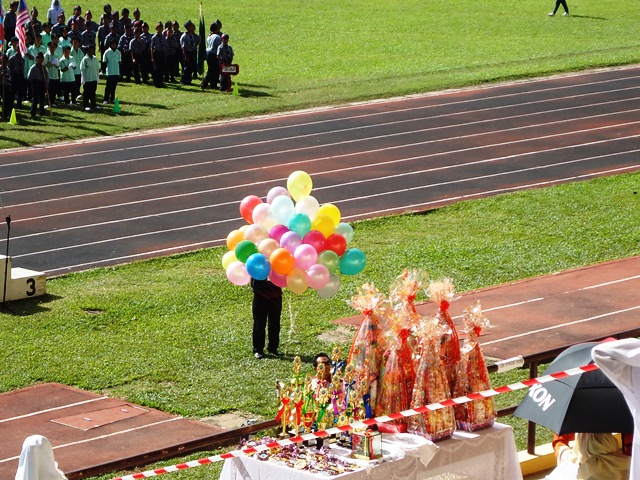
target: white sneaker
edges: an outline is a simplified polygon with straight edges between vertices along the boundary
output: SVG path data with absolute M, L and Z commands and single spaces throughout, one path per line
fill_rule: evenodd
M 103 105 L 108 105 L 109 103 L 109 102 L 105 100 L 104 102 L 103 100 Z
M 85 109 L 84 110 L 88 112 L 89 111 L 91 110 L 90 107 L 85 107 Z
M 569 12 L 566 12 L 561 15 L 563 16 L 569 16 Z
M 102 108 L 98 105 L 97 105 L 93 108 L 96 110 L 100 110 Z
M 82 95 L 78 95 L 76 98 L 76 100 L 81 100 L 82 99 Z
M 548 14 L 548 16 L 552 16 L 550 17 L 555 16 L 555 13 L 552 12 Z

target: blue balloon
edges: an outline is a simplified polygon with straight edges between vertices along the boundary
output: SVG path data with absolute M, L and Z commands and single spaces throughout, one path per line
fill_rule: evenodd
M 365 255 L 361 250 L 354 248 L 345 251 L 341 257 L 339 263 L 340 273 L 344 275 L 354 275 L 362 271 L 366 264 L 366 259 Z
M 246 261 L 246 268 L 247 272 L 250 276 L 256 280 L 263 280 L 267 279 L 271 270 L 270 263 L 266 256 L 260 253 L 255 253 L 248 257 Z

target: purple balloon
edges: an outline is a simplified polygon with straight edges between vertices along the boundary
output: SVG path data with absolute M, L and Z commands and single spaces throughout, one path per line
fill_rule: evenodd
M 293 254 L 298 246 L 301 245 L 302 241 L 301 237 L 297 233 L 292 231 L 288 231 L 282 235 L 280 239 L 280 243 L 281 247 L 285 248 Z

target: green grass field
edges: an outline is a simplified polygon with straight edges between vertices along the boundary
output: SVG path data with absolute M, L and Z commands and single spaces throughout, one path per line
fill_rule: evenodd
M 366 252 L 369 264 L 362 274 L 347 279 L 336 298 L 321 301 L 314 293 L 286 296 L 282 346 L 289 358 L 253 361 L 250 346 L 250 291 L 228 283 L 219 263 L 225 249 L 218 248 L 49 279 L 47 297 L 11 304 L 16 315 L 0 314 L 1 393 L 39 382 L 57 382 L 125 398 L 140 404 L 195 418 L 233 411 L 272 418 L 276 408 L 272 390 L 274 379 L 288 377 L 292 355 L 301 354 L 306 360 L 318 350 L 329 350 L 336 343 L 321 334 L 336 331 L 330 320 L 355 313 L 345 304 L 360 283 L 371 280 L 384 289 L 403 268 L 424 268 L 435 278 L 452 277 L 460 292 L 640 253 L 638 173 L 460 203 L 426 213 L 357 222 L 354 245 Z M 569 0 L 573 16 L 548 18 L 553 1 L 506 3 L 493 0 L 447 2 L 440 0 L 323 2 L 287 0 L 239 1 L 224 4 L 203 0 L 206 23 L 221 18 L 241 67 L 239 96 L 200 91 L 200 86 L 157 88 L 122 84 L 118 88 L 122 114 L 56 110 L 51 120 L 31 122 L 25 110 L 19 111 L 20 126 L 2 125 L 0 148 L 16 147 L 317 106 L 414 93 L 591 68 L 634 63 L 640 58 L 640 40 L 633 34 L 640 19 L 640 2 Z M 198 19 L 198 3 L 181 0 L 166 4 L 142 0 L 135 5 L 112 4 L 115 9 L 139 7 L 146 21 Z M 220 465 L 171 474 L 174 479 L 216 478 Z M 494 386 L 512 382 L 521 371 L 493 377 Z M 509 421 L 516 426 L 518 449 L 524 446 L 522 423 Z M 501 406 L 517 403 L 519 393 L 498 398 Z M 98 17 L 103 2 L 81 3 Z M 350 332 L 335 338 L 346 349 Z M 37 4 L 44 18 L 49 4 Z M 99 100 L 105 85 L 98 85 Z M 209 455 L 206 451 L 188 458 Z
M 326 301 L 309 291 L 299 296 L 286 291 L 281 348 L 288 358 L 254 361 L 251 351 L 251 289 L 230 285 L 220 265 L 224 247 L 62 276 L 48 280 L 48 296 L 10 304 L 16 314 L 1 314 L 0 345 L 4 356 L 0 368 L 0 391 L 8 391 L 39 382 L 57 382 L 128 399 L 139 404 L 195 418 L 233 411 L 272 418 L 277 410 L 273 388 L 274 380 L 289 378 L 293 355 L 303 356 L 306 371 L 311 372 L 310 357 L 319 350 L 329 351 L 337 344 L 347 349 L 353 333 L 340 334 L 331 320 L 356 314 L 346 303 L 361 283 L 373 282 L 382 290 L 405 268 L 427 269 L 433 279 L 451 277 L 460 292 L 596 263 L 640 254 L 640 197 L 637 193 L 640 173 L 635 173 L 463 202 L 423 214 L 403 215 L 354 223 L 355 235 L 353 245 L 367 253 L 367 266 L 361 274 L 345 278 L 339 294 Z M 495 386 L 511 383 L 527 374 L 524 370 L 492 376 Z M 500 408 L 518 403 L 522 391 L 498 397 Z M 523 422 L 516 422 L 519 449 L 524 447 Z M 204 478 L 195 470 L 183 478 Z M 333 331 L 336 341 L 327 338 Z
M 56 109 L 52 117 L 32 122 L 24 109 L 18 111 L 19 125 L 3 125 L 0 137 L 0 149 L 183 124 L 188 124 L 367 99 L 385 97 L 604 66 L 634 63 L 640 59 L 640 40 L 633 34 L 640 19 L 640 3 L 608 0 L 571 0 L 571 17 L 547 17 L 553 0 L 510 3 L 495 0 L 461 1 L 384 0 L 324 1 L 276 0 L 221 2 L 203 0 L 206 25 L 220 17 L 225 32 L 229 33 L 241 70 L 236 79 L 239 85 L 239 97 L 212 91 L 201 92 L 198 81 L 190 87 L 171 85 L 163 90 L 132 84 L 120 84 L 117 93 L 122 111 L 118 116 L 108 109 L 90 115 L 78 110 Z M 140 7 L 143 19 L 152 24 L 159 20 L 173 19 L 198 21 L 199 2 L 183 0 L 164 3 L 142 0 L 134 4 L 111 3 L 115 9 Z M 82 2 L 83 9 L 91 9 L 97 19 L 104 2 Z M 50 3 L 36 3 L 43 18 Z M 104 89 L 103 81 L 98 87 L 99 101 Z M 68 11 L 73 6 L 67 2 L 61 2 Z

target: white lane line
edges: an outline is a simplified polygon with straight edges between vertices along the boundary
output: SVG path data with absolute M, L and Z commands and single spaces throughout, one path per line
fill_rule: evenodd
M 315 187 L 315 191 L 339 188 L 357 183 L 371 183 L 401 176 L 431 173 L 444 170 L 472 167 L 472 166 L 532 155 L 539 155 L 561 150 L 572 149 L 640 137 L 639 134 L 626 137 L 620 137 L 581 144 L 558 147 L 542 150 L 490 158 L 481 160 L 414 171 L 389 176 L 377 177 L 365 180 L 340 184 L 334 184 L 323 187 Z M 248 184 L 235 185 L 205 190 L 199 190 L 181 194 L 149 198 L 120 203 L 69 211 L 64 211 L 22 219 L 15 219 L 13 223 L 27 222 L 55 217 L 91 212 L 115 208 L 127 207 L 149 203 L 210 194 L 240 188 L 285 181 L 283 178 L 265 180 Z M 167 212 L 127 218 L 128 221 L 199 210 L 237 204 L 239 200 L 235 200 Z M 634 153 L 640 150 L 636 149 L 571 160 L 548 165 L 553 166 L 566 165 L 604 158 L 610 156 L 619 156 Z M 428 157 L 442 154 L 431 154 L 426 156 L 410 157 L 378 163 L 376 166 L 395 164 L 424 159 Z M 317 176 L 339 173 L 364 167 L 358 166 L 331 170 L 327 170 L 313 175 Z M 86 195 L 83 194 L 56 199 L 55 201 L 69 200 L 75 198 L 98 194 L 94 192 Z M 228 173 L 246 174 L 250 171 L 263 169 L 263 167 Z M 29 203 L 13 205 L 14 208 L 37 204 L 42 202 L 29 202 Z M 15 238 L 23 238 L 44 233 L 36 233 Z M 122 190 L 118 189 L 104 192 L 102 193 L 115 193 Z M 202 177 L 196 177 L 187 181 L 203 180 Z M 219 175 L 214 174 L 203 178 L 209 179 Z M 334 201 L 333 203 L 348 202 L 349 198 L 341 201 Z M 110 223 L 116 223 L 121 220 L 114 220 Z M 544 168 L 548 166 L 542 165 L 537 168 Z M 97 223 L 91 225 L 101 225 L 105 223 Z M 141 186 L 129 188 L 144 188 Z M 373 168 L 370 164 L 369 168 Z
M 278 168 L 292 164 L 299 165 L 318 162 L 329 159 L 333 160 L 344 157 L 348 158 L 382 152 L 449 141 L 459 140 L 489 135 L 497 132 L 486 132 L 443 139 L 430 140 L 343 154 L 286 163 L 282 163 L 238 171 L 231 171 L 181 179 L 139 185 L 106 191 L 94 191 L 87 193 L 57 198 L 44 201 L 56 201 L 120 191 L 189 182 L 197 180 L 208 179 L 225 175 L 232 175 L 252 170 L 264 170 Z M 387 165 L 391 163 L 399 163 L 442 155 L 467 152 L 477 150 L 562 137 L 591 132 L 606 130 L 640 123 L 636 120 L 612 125 L 606 125 L 593 128 L 569 131 L 536 137 L 520 139 L 492 144 L 429 154 L 422 156 L 403 158 L 387 162 L 380 162 L 375 165 Z M 44 189 L 98 181 L 102 180 L 90 178 L 76 181 L 33 186 L 14 190 L 7 190 L 3 194 L 23 192 L 34 190 L 42 191 Z M 141 171 L 110 176 L 109 179 L 138 175 L 147 175 L 154 171 Z M 219 163 L 236 160 L 242 158 L 250 158 L 267 155 L 268 154 L 255 154 L 210 162 Z M 371 164 L 367 163 L 346 169 L 343 171 L 358 169 L 372 169 Z M 7 206 L 15 207 L 38 204 L 42 201 L 17 204 L 7 204 Z M 526 126 L 500 130 L 500 133 L 533 127 Z M 473 165 L 495 160 L 492 159 L 485 159 L 475 162 L 471 162 L 466 165 Z M 611 139 L 600 140 L 596 143 L 619 140 L 623 137 L 616 137 Z M 567 148 L 589 145 L 596 142 L 588 142 L 583 144 L 567 146 Z M 268 155 L 281 155 L 289 151 L 269 153 Z M 440 168 L 457 168 L 456 164 Z M 640 111 L 640 108 L 630 110 L 623 113 Z M 603 115 L 596 115 L 588 118 L 597 118 Z M 550 122 L 550 124 L 561 123 L 565 121 Z M 172 167 L 168 170 L 182 167 Z
M 226 238 L 215 240 L 182 245 L 130 255 L 117 257 L 112 257 L 92 262 L 57 268 L 52 272 L 61 272 L 82 267 L 88 268 L 114 262 L 129 261 L 139 258 L 144 258 L 154 254 L 167 254 L 181 252 L 189 249 L 214 247 L 225 243 Z M 131 238 L 160 234 L 165 234 L 169 231 L 183 230 L 206 227 L 223 222 L 234 221 L 240 221 L 239 218 L 194 225 L 170 230 L 162 230 L 143 234 L 121 237 L 65 247 L 13 256 L 13 258 L 25 258 L 66 249 L 72 249 L 87 246 L 124 240 Z M 566 179 L 557 180 L 502 189 L 455 197 L 446 198 L 447 203 L 457 200 L 492 194 L 541 186 L 547 186 L 561 182 Z M 346 220 L 376 215 L 383 212 L 390 213 L 394 209 L 385 209 L 342 218 Z M 640 164 L 635 166 L 599 173 L 606 174 L 620 173 L 631 168 L 635 169 L 640 168 Z M 591 173 L 567 179 L 568 180 L 598 176 L 598 173 Z M 425 206 L 430 204 L 441 203 L 446 200 L 437 200 L 439 201 L 427 202 L 418 205 Z M 402 211 L 406 211 L 406 207 L 403 207 Z
M 589 290 L 606 286 L 612 285 L 631 280 L 638 279 L 640 278 L 640 275 L 635 275 L 635 276 L 623 278 L 624 279 L 618 279 L 611 281 L 598 284 L 585 287 L 575 290 L 576 291 L 580 291 Z M 567 292 L 563 292 L 566 293 L 570 293 L 573 291 L 569 291 Z
M 183 420 L 183 417 L 174 417 L 169 419 L 164 420 L 145 425 L 115 432 L 74 442 L 53 446 L 53 450 L 65 448 L 97 441 L 116 436 L 128 434 L 137 431 L 179 420 Z M 0 459 L 0 464 L 19 459 L 21 457 L 19 456 L 9 457 L 4 459 Z
M 446 186 L 469 182 L 474 182 L 486 179 L 531 171 L 535 171 L 575 164 L 620 154 L 616 153 L 561 162 L 479 176 L 462 178 L 445 182 L 434 183 L 413 187 L 384 192 L 334 201 L 334 204 L 339 205 L 370 198 L 401 194 L 410 191 L 424 191 L 431 188 Z M 206 209 L 217 208 L 238 203 L 232 201 L 221 203 L 178 210 L 166 211 L 154 214 L 139 216 L 134 216 L 89 224 L 85 224 L 57 229 L 53 232 L 49 231 L 43 231 L 14 237 L 15 240 L 50 235 L 81 229 L 92 228 L 113 224 L 128 222 L 136 222 L 150 218 L 155 218 Z M 409 175 L 413 176 L 420 174 L 431 173 L 439 168 L 378 177 L 372 180 L 347 182 L 339 185 L 332 185 L 331 188 L 336 188 L 358 184 L 384 181 Z M 240 217 L 232 217 L 209 223 L 213 225 L 236 220 Z M 218 192 L 229 189 L 234 190 L 240 186 L 235 185 L 212 190 Z M 161 230 L 165 232 L 181 230 L 185 228 L 191 228 L 191 226 L 168 230 Z M 60 247 L 59 250 L 72 247 Z M 110 208 L 108 207 L 100 207 L 97 209 Z M 640 150 L 637 150 L 625 153 L 632 153 Z M 340 172 L 346 169 L 340 169 L 336 172 Z M 434 201 L 442 201 L 442 198 Z M 256 182 L 265 183 L 269 181 Z M 395 208 L 406 208 L 403 206 Z M 461 164 L 456 167 L 464 166 Z
M 465 114 L 470 112 L 457 112 L 444 114 L 432 117 L 391 122 L 384 124 L 369 125 L 336 131 L 297 135 L 283 139 L 278 138 L 233 145 L 226 145 L 207 148 L 169 153 L 94 164 L 88 163 L 79 166 L 50 170 L 42 170 L 24 174 L 3 176 L 4 180 L 13 180 L 27 177 L 44 176 L 48 177 L 56 173 L 67 173 L 73 171 L 91 169 L 102 167 L 128 164 L 158 159 L 182 156 L 188 159 L 193 156 L 216 151 L 227 152 L 234 149 L 250 146 L 256 146 L 322 135 L 329 135 L 334 136 L 338 133 L 367 128 L 375 128 L 408 122 L 429 120 Z M 177 165 L 168 166 L 100 177 L 92 177 L 88 179 L 80 180 L 71 183 L 91 181 L 98 181 L 132 175 L 146 175 L 157 172 L 166 172 L 172 170 L 190 169 L 194 167 L 209 165 L 268 155 L 279 155 L 339 146 L 349 144 L 410 135 L 417 133 L 426 133 L 449 129 L 460 128 L 460 124 L 453 124 L 402 131 L 397 133 L 351 139 L 343 141 L 269 152 L 263 152 L 259 154 L 238 156 L 213 160 L 194 162 L 188 160 Z M 594 107 L 619 103 L 627 103 L 631 100 L 637 100 L 637 97 L 623 99 L 585 105 L 568 107 L 497 118 L 492 118 L 463 123 L 465 127 L 494 122 L 502 122 L 510 120 L 580 109 L 590 109 Z M 478 135 L 488 135 L 495 133 L 557 124 L 615 115 L 632 112 L 638 109 L 605 113 L 592 116 L 585 116 L 543 123 L 530 124 L 520 127 L 483 132 L 466 136 L 441 138 L 419 144 L 445 141 L 451 139 L 465 138 Z M 66 185 L 66 182 L 50 183 L 48 182 L 41 186 L 55 186 Z M 8 190 L 4 193 L 18 192 L 26 189 Z
M 640 309 L 640 305 L 629 307 L 629 308 L 608 312 L 590 317 L 551 326 L 522 333 L 499 339 L 487 342 L 481 342 L 482 347 L 483 346 L 500 343 L 538 333 L 560 329 L 566 327 L 577 325 L 612 316 Z
M 404 213 L 417 210 L 429 206 L 437 205 L 445 203 L 449 204 L 456 201 L 469 199 L 532 188 L 545 187 L 567 182 L 601 176 L 617 174 L 640 169 L 640 164 L 618 168 L 609 170 L 551 180 L 520 185 L 512 187 L 508 187 L 469 194 L 446 197 L 442 199 L 402 206 L 375 210 L 347 216 L 343 217 L 344 220 L 354 220 L 368 218 L 385 214 L 398 213 Z M 356 199 L 349 199 L 349 201 L 369 198 L 373 196 L 364 196 Z M 407 189 L 404 191 L 409 191 L 414 189 Z M 389 192 L 391 194 L 397 192 Z
M 634 275 L 634 276 L 618 279 L 611 281 L 565 291 L 560 294 L 552 294 L 547 297 L 537 297 L 516 302 L 483 309 L 483 313 L 517 307 L 533 303 L 547 300 L 556 297 L 582 291 L 587 290 L 605 287 L 611 285 L 625 282 L 640 279 L 640 275 Z M 451 317 L 455 319 L 463 318 L 463 315 L 458 315 Z
M 544 92 L 550 92 L 567 89 L 582 88 L 589 86 L 629 80 L 637 80 L 636 74 L 630 76 L 586 82 L 582 84 L 570 84 L 522 92 L 502 93 L 497 95 L 482 97 L 478 97 L 450 102 L 374 112 L 316 121 L 298 123 L 224 134 L 217 133 L 207 136 L 199 136 L 195 138 L 185 139 L 111 149 L 103 149 L 99 151 L 65 155 L 65 158 L 80 157 L 85 159 L 92 155 L 100 156 L 120 152 L 151 148 L 176 144 L 196 142 L 204 140 L 242 135 L 253 135 L 257 133 L 329 123 L 339 121 L 345 121 L 376 116 L 383 116 L 411 111 L 467 104 L 482 101 L 493 100 L 501 98 L 518 97 Z M 186 127 L 191 130 L 206 130 L 228 123 L 253 123 L 262 121 L 266 118 L 289 118 L 301 115 L 308 116 L 321 112 L 347 110 L 373 104 L 397 103 L 407 101 L 408 97 L 398 97 L 393 99 L 376 100 L 368 102 L 358 102 L 336 107 L 328 107 L 323 110 L 314 109 L 269 116 L 262 116 L 241 120 L 218 122 L 213 125 L 203 125 L 195 127 Z M 459 93 L 460 88 L 452 91 L 432 92 L 410 96 L 410 100 L 425 98 L 445 97 Z M 504 88 L 504 85 L 493 85 L 462 90 L 466 92 L 485 92 L 491 89 Z M 19 165 L 54 160 L 58 160 L 59 156 L 40 158 L 28 162 L 20 161 L 4 166 Z M 161 135 L 167 135 L 172 129 L 168 129 L 163 133 L 153 133 L 145 135 L 132 134 L 139 138 L 141 136 L 151 138 Z M 527 80 L 520 83 L 534 83 L 543 84 L 549 80 L 547 77 L 533 81 Z M 105 138 L 80 141 L 83 143 L 92 143 L 105 142 Z M 586 74 L 582 72 L 574 76 L 596 76 L 603 72 L 591 72 Z M 39 147 L 40 150 L 56 149 L 58 145 Z M 567 99 L 574 98 L 573 94 L 561 98 Z M 486 109 L 473 110 L 479 112 L 489 110 L 494 107 Z M 175 128 L 173 130 L 183 131 L 185 127 Z M 601 91 L 594 94 L 602 94 Z
M 8 422 L 22 419 L 55 411 L 59 410 L 73 407 L 98 401 L 109 399 L 111 397 L 101 397 L 87 400 L 50 408 L 33 412 L 26 414 L 8 418 L 0 419 L 0 424 Z

